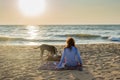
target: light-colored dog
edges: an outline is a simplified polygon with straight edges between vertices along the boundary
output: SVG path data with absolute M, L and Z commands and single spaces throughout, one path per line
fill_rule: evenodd
M 56 55 L 57 55 L 57 48 L 56 47 L 52 45 L 43 44 L 41 45 L 36 48 L 35 49 L 39 48 L 41 52 L 40 57 L 42 58 L 45 50 L 46 50 L 51 53 L 49 54 L 53 56 Z

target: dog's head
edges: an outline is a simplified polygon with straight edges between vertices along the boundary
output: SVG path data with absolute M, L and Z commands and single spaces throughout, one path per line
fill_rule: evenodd
M 57 56 L 58 52 L 56 47 L 54 47 L 54 53 L 52 53 L 53 58 L 54 57 Z

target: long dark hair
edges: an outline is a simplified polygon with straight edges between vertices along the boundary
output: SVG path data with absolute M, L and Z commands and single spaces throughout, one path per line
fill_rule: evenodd
M 73 45 L 75 48 L 75 42 L 73 38 L 71 37 L 69 37 L 66 41 L 67 44 L 65 48 L 70 48 L 71 49 Z

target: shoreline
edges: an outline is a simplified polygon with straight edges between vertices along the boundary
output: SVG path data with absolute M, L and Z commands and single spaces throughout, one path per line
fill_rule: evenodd
M 120 42 L 118 41 L 105 42 L 104 41 L 102 42 L 91 42 L 81 43 L 77 43 L 76 41 L 76 45 L 80 45 L 85 44 L 83 45 L 92 44 L 120 44 Z M 11 44 L 3 43 L 1 44 L 0 42 L 0 47 L 2 45 L 15 46 L 37 46 L 43 44 L 42 43 L 38 44 L 40 43 L 29 43 L 28 41 L 28 44 L 19 44 L 21 43 L 17 44 Z M 43 43 L 44 44 L 52 45 L 56 45 L 60 46 L 61 45 L 65 45 L 65 41 L 64 43 L 52 43 L 54 44 L 50 43 Z
M 110 44 L 76 44 L 76 47 L 80 50 L 82 59 L 83 61 L 83 71 L 70 70 L 64 71 L 60 71 L 42 70 L 38 70 L 38 69 L 41 65 L 45 63 L 40 60 L 40 50 L 38 49 L 33 49 L 39 45 L 36 45 L 14 45 L 0 45 L 0 79 L 3 80 L 49 80 L 47 79 L 52 80 L 120 80 L 120 44 L 112 43 L 108 43 Z M 62 51 L 64 47 L 64 45 L 55 45 L 59 51 Z M 46 51 L 45 53 L 47 53 Z
M 108 44 L 106 45 L 111 44 L 120 44 L 120 42 L 97 42 L 99 43 L 95 42 L 97 43 L 78 43 L 76 44 L 77 46 L 82 45 L 97 45 Z M 24 44 L 0 44 L 0 46 L 27 46 L 25 47 L 30 46 L 32 47 L 41 45 L 43 44 L 26 44 L 28 45 Z M 65 44 L 49 44 L 47 45 L 60 46 L 65 46 Z M 46 42 L 45 44 L 47 44 Z

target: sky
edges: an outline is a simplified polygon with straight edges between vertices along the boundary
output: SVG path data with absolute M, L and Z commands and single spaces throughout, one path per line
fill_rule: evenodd
M 27 16 L 21 13 L 20 9 L 18 5 L 19 0 L 0 0 L 0 25 L 11 25 L 9 24 L 16 25 L 49 25 L 53 24 L 57 25 L 62 24 L 71 24 L 75 25 L 82 24 L 120 24 L 120 0 L 45 0 L 45 9 L 43 13 L 36 16 Z

